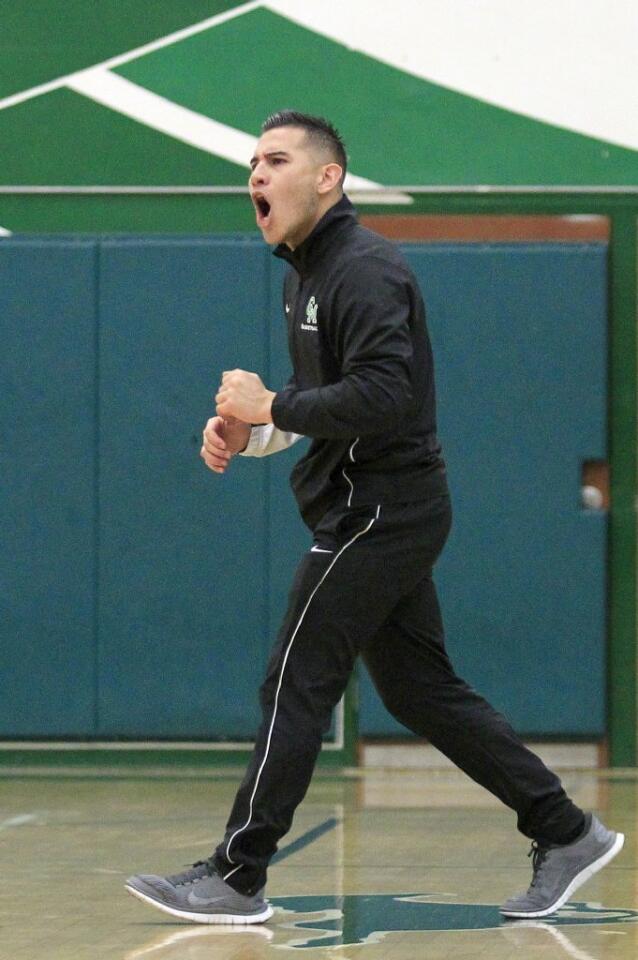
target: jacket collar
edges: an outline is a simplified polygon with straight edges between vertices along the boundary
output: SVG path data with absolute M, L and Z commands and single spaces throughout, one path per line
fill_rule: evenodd
M 345 193 L 339 201 L 330 208 L 318 222 L 308 236 L 295 250 L 291 250 L 286 244 L 279 244 L 273 251 L 274 255 L 283 259 L 290 263 L 301 276 L 307 275 L 317 261 L 327 249 L 337 234 L 344 228 L 357 222 L 355 209 Z

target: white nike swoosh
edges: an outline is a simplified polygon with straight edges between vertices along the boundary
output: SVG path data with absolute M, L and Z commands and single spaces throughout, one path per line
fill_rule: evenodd
M 195 905 L 206 906 L 211 905 L 220 901 L 224 899 L 224 897 L 206 898 L 202 898 L 198 897 L 195 893 L 191 891 L 188 895 L 187 899 L 191 905 Z
M 330 554 L 334 552 L 333 551 L 322 548 L 315 545 L 313 545 L 310 552 L 317 552 Z
M 290 311 L 290 308 L 288 304 L 285 304 L 285 311 L 287 315 Z

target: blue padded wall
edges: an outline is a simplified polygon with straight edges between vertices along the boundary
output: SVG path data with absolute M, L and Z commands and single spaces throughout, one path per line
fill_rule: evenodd
M 2 239 L 0 263 L 0 323 L 2 347 L 0 355 L 0 676 L 0 714 L 4 733 L 22 736 L 75 735 L 93 727 L 95 699 L 95 492 L 96 340 L 97 318 L 95 298 L 96 245 L 90 241 Z
M 519 245 L 409 246 L 405 250 L 424 292 L 435 355 L 439 405 L 439 431 L 447 461 L 455 515 L 453 531 L 436 572 L 450 653 L 459 673 L 508 715 L 516 728 L 528 734 L 598 735 L 605 730 L 605 629 L 606 515 L 580 508 L 581 461 L 606 458 L 606 246 L 600 245 L 553 244 Z M 361 730 L 369 735 L 405 734 L 379 702 L 366 675 L 361 686 Z
M 263 306 L 269 268 L 268 253 L 259 245 L 237 241 L 177 240 L 136 241 L 118 240 L 102 244 L 100 278 L 100 565 L 99 732 L 105 735 L 251 737 L 257 720 L 256 683 L 265 662 L 267 646 L 264 617 L 267 602 L 266 501 L 263 472 L 238 459 L 223 478 L 207 470 L 199 457 L 202 427 L 214 411 L 214 396 L 222 370 L 239 366 L 262 370 L 266 361 L 267 315 Z
M 237 458 L 224 478 L 208 472 L 198 457 L 202 427 L 214 408 L 213 398 L 221 370 L 241 366 L 261 372 L 273 390 L 287 380 L 289 367 L 280 292 L 282 265 L 254 238 L 3 239 L 0 246 L 2 484 L 0 736 L 251 739 L 257 720 L 256 689 L 286 601 L 290 578 L 309 537 L 296 512 L 286 478 L 303 445 L 265 461 Z M 437 367 L 440 427 L 455 506 L 455 528 L 437 571 L 450 651 L 460 671 L 525 733 L 599 735 L 605 727 L 605 515 L 583 511 L 578 503 L 581 461 L 606 456 L 606 248 L 595 245 L 434 245 L 405 248 L 425 293 Z M 402 734 L 364 679 L 361 692 L 361 728 L 368 735 Z

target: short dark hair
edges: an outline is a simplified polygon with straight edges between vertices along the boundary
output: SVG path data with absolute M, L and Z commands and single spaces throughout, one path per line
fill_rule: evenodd
M 272 113 L 262 124 L 262 133 L 279 127 L 290 126 L 301 128 L 305 130 L 307 136 L 313 143 L 329 152 L 335 162 L 342 167 L 342 184 L 347 170 L 347 158 L 345 144 L 340 134 L 333 124 L 324 118 L 311 115 L 289 109 Z

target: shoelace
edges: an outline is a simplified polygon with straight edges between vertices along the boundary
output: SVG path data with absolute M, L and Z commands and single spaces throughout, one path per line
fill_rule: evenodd
M 194 882 L 212 874 L 213 870 L 209 860 L 204 861 L 196 861 L 190 868 L 183 872 L 178 874 L 166 877 L 166 880 L 173 885 L 176 886 Z
M 528 856 L 532 858 L 533 877 L 530 886 L 534 887 L 537 881 L 541 869 L 551 848 L 542 846 L 537 841 L 533 840 Z

